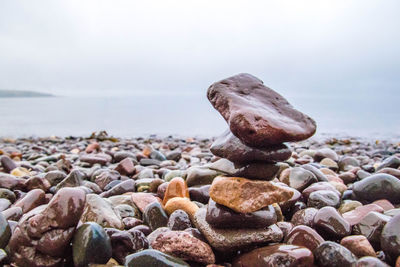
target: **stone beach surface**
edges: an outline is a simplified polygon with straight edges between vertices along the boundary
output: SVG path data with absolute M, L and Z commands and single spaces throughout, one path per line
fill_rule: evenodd
M 400 144 L 392 141 L 371 141 L 354 138 L 310 138 L 317 128 L 314 120 L 294 108 L 280 95 L 249 74 L 240 74 L 212 84 L 207 93 L 209 100 L 227 122 L 228 130 L 216 138 L 149 137 L 121 139 L 109 136 L 104 132 L 95 133 L 88 137 L 57 137 L 0 139 L 0 266 L 70 266 L 210 266 L 400 266 Z

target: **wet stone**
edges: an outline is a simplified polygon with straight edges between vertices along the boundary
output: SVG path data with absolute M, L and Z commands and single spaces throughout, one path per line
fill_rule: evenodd
M 15 176 L 7 174 L 0 173 L 0 187 L 3 188 L 9 189 L 11 190 L 15 188 L 21 188 L 25 181 L 24 179 L 15 177 Z
M 17 266 L 47 267 L 60 265 L 66 255 L 65 252 L 69 246 L 75 230 L 84 208 L 85 202 L 85 194 L 82 190 L 73 188 L 62 188 L 53 197 L 49 203 L 38 207 L 25 214 L 19 221 L 10 240 L 9 245 L 11 260 Z
M 246 177 L 247 179 L 262 180 L 269 181 L 275 178 L 275 177 L 279 170 L 280 169 L 278 164 L 272 163 L 253 162 L 253 163 L 246 164 L 242 165 L 236 165 L 234 166 L 238 169 L 230 176 L 239 177 Z
M 167 226 L 168 222 L 168 216 L 159 202 L 153 202 L 147 206 L 143 214 L 143 219 L 144 223 L 148 225 L 152 231 L 160 227 L 164 227 Z
M 110 239 L 104 230 L 99 224 L 92 222 L 88 222 L 83 224 L 79 227 L 74 235 L 73 242 L 72 241 L 73 259 L 74 265 L 77 267 L 83 266 L 87 266 L 90 264 L 104 264 L 108 262 L 112 255 L 112 251 Z
M 225 158 L 235 163 L 239 163 L 243 164 L 257 162 L 257 161 L 268 162 L 273 162 L 284 161 L 288 159 L 291 155 L 291 151 L 285 144 L 281 144 L 264 148 L 256 148 L 248 146 L 241 142 L 240 139 L 233 135 L 230 131 L 231 130 L 227 130 L 215 140 L 210 149 L 213 154 L 222 158 Z
M 189 267 L 189 264 L 178 258 L 169 255 L 154 249 L 146 249 L 148 250 L 141 251 L 127 256 L 125 262 L 125 266 L 130 267 L 146 267 L 150 266 L 165 267 L 172 267 L 170 266 L 179 267 Z
M 125 259 L 127 255 L 140 251 L 149 247 L 149 242 L 145 236 L 141 231 L 133 229 L 128 230 L 130 231 L 118 231 L 110 232 L 109 234 L 111 242 L 112 250 L 112 257 L 116 260 L 121 264 L 125 264 Z
M 233 267 L 250 266 L 279 266 L 283 264 L 283 262 L 285 266 L 300 266 L 302 267 L 313 266 L 314 262 L 314 257 L 311 251 L 307 248 L 300 246 L 284 244 L 278 244 L 274 245 L 258 248 L 247 253 L 245 253 L 234 260 L 232 265 Z
M 347 212 L 351 211 L 357 208 L 358 207 L 362 206 L 362 203 L 358 202 L 359 201 L 349 200 L 343 200 L 338 210 L 342 215 Z
M 314 156 L 314 160 L 318 162 L 325 158 L 328 158 L 335 161 L 338 161 L 338 157 L 337 153 L 333 150 L 329 148 L 322 148 L 317 150 Z
M 323 173 L 317 168 L 311 164 L 304 164 L 306 165 L 302 165 L 301 167 L 313 173 L 320 182 L 328 181 L 328 180 L 325 174 Z
M 103 153 L 100 153 L 96 154 L 88 154 L 80 156 L 80 160 L 81 162 L 85 162 L 92 165 L 96 164 L 105 165 L 110 162 L 111 162 L 112 158 L 110 155 Z
M 391 218 L 389 222 L 384 226 L 381 236 L 381 247 L 390 262 L 394 263 L 396 260 L 400 255 L 400 215 L 398 215 L 392 218 Z
M 135 190 L 135 181 L 130 179 L 119 183 L 107 191 L 100 194 L 100 196 L 104 197 L 108 197 L 116 195 L 121 195 L 128 192 L 134 192 Z
M 115 168 L 116 172 L 117 170 L 121 175 L 125 175 L 130 176 L 134 174 L 136 170 L 135 170 L 133 162 L 131 158 L 126 158 L 122 160 L 121 160 Z
M 382 232 L 383 228 L 387 223 L 390 219 L 390 217 L 377 212 L 372 211 L 362 218 L 359 223 L 353 226 L 353 233 L 356 234 L 365 236 L 374 247 L 378 249 L 380 248 L 380 239 Z
M 39 189 L 35 189 L 30 191 L 23 197 L 23 198 L 17 201 L 14 205 L 15 207 L 19 207 L 22 209 L 23 213 L 26 213 L 35 208 L 41 205 L 46 204 L 46 200 L 45 193 L 43 190 Z
M 312 228 L 314 227 L 314 218 L 318 211 L 317 209 L 313 208 L 305 208 L 307 209 L 302 209 L 296 212 L 293 216 L 291 220 L 292 224 L 295 226 L 300 225 L 304 225 L 308 226 Z
M 314 183 L 309 186 L 302 191 L 302 195 L 306 201 L 309 197 L 311 193 L 320 191 L 325 190 L 331 191 L 337 194 L 338 197 L 342 196 L 341 195 L 340 193 L 331 183 L 327 182 L 316 182 L 318 183 Z
M 27 190 L 40 189 L 41 189 L 46 192 L 47 191 L 48 191 L 51 186 L 47 179 L 37 176 L 33 176 L 35 177 L 31 177 L 25 181 L 25 186 Z
M 294 227 L 289 233 L 285 239 L 285 243 L 306 247 L 313 252 L 315 248 L 316 248 L 323 242 L 325 241 L 315 230 L 307 226 L 303 225 L 299 225 L 299 226 Z
M 106 186 L 111 184 L 112 182 L 116 181 L 120 182 L 119 180 L 121 176 L 120 175 L 117 171 L 111 170 L 102 170 L 98 172 L 97 172 L 93 175 L 91 180 L 98 185 L 101 189 L 106 190 L 112 189 L 110 188 L 106 188 Z
M 4 198 L 0 198 L 0 212 L 1 212 L 7 209 L 11 206 L 11 204 L 10 200 Z
M 303 168 L 297 167 L 291 169 L 289 179 L 287 184 L 291 187 L 301 192 L 302 191 L 310 185 L 318 181 L 314 174 L 311 172 Z
M 219 251 L 230 251 L 239 250 L 248 247 L 252 245 L 259 245 L 267 243 L 275 242 L 279 242 L 283 237 L 283 233 L 275 224 L 268 227 L 269 228 L 251 229 L 221 229 L 215 228 L 209 225 L 206 220 L 206 212 L 207 212 L 205 208 L 200 208 L 196 213 L 194 219 L 194 225 L 200 230 L 211 246 L 215 249 Z
M 239 228 L 264 228 L 277 222 L 277 216 L 274 208 L 270 205 L 263 209 L 250 213 L 238 213 L 222 205 L 218 204 L 210 198 L 207 208 L 206 219 L 207 223 L 216 228 L 226 228 L 230 229 Z
M 77 170 L 74 170 L 68 175 L 58 184 L 56 186 L 56 190 L 58 190 L 64 187 L 76 187 L 82 185 L 82 183 L 84 179 L 84 175 L 81 171 Z
M 312 207 L 320 209 L 320 208 L 328 206 L 336 208 L 338 208 L 340 204 L 340 200 L 339 196 L 335 192 L 328 190 L 320 190 L 311 193 L 308 199 L 307 205 L 308 207 Z
M 376 212 L 383 213 L 383 209 L 379 206 L 375 204 L 367 204 L 369 205 L 360 206 L 348 212 L 342 214 L 343 218 L 349 223 L 352 225 L 358 224 L 368 213 L 372 212 Z
M 171 199 L 175 197 L 185 197 L 189 198 L 189 192 L 188 188 L 184 179 L 180 177 L 174 177 L 169 183 L 167 187 L 166 191 L 164 195 L 163 204 L 164 205 Z
M 378 171 L 384 168 L 392 168 L 396 169 L 400 167 L 400 158 L 396 156 L 392 156 L 387 158 L 376 168 L 376 171 Z
M 400 170 L 392 168 L 383 168 L 378 171 L 378 173 L 384 173 L 397 177 L 399 180 L 400 178 Z
M 210 198 L 209 194 L 209 190 L 211 185 L 205 185 L 203 186 L 195 187 L 191 187 L 188 189 L 190 198 L 192 201 L 196 201 L 205 204 L 207 204 Z
M 278 203 L 281 209 L 284 214 L 292 213 L 294 210 L 294 208 L 295 204 L 303 199 L 302 195 L 298 190 L 291 188 L 287 188 L 290 189 L 293 193 L 293 195 L 289 200 Z
M 190 219 L 188 215 L 185 211 L 181 210 L 175 210 L 170 216 L 168 220 L 167 227 L 171 229 L 176 231 L 179 230 L 184 230 L 188 228 L 192 227 L 192 225 Z
M 197 205 L 188 198 L 176 197 L 174 197 L 168 201 L 164 208 L 167 213 L 167 214 L 171 215 L 175 210 L 179 210 L 180 209 L 186 212 L 192 220 L 194 216 L 194 215 L 199 208 Z
M 392 203 L 391 204 L 388 200 L 384 199 L 379 200 L 375 201 L 371 204 L 375 204 L 379 206 L 385 211 L 387 211 L 395 208 Z
M 11 229 L 6 219 L 3 214 L 0 214 L 0 248 L 5 248 L 9 241 L 11 236 Z
M 357 260 L 356 265 L 356 267 L 388 267 L 390 266 L 379 259 L 373 256 L 365 256 L 367 257 L 363 257 Z M 398 267 L 397 265 L 396 267 Z
M 116 214 L 120 216 L 119 217 L 123 218 L 132 217 L 139 219 L 141 218 L 141 215 L 137 208 L 134 208 L 133 206 L 126 204 L 119 204 L 121 205 L 117 205 L 113 208 Z
M 4 216 L 6 220 L 10 220 L 19 221 L 23 214 L 22 209 L 19 207 L 11 207 L 11 208 L 4 210 L 2 213 Z
M 137 206 L 142 213 L 144 212 L 144 211 L 147 206 L 148 205 L 154 202 L 159 202 L 160 204 L 160 199 L 156 197 L 149 193 L 137 192 L 130 195 L 133 203 Z
M 215 177 L 216 177 L 222 173 L 219 172 L 205 167 L 201 167 L 193 166 L 195 167 L 190 167 L 187 171 L 187 175 L 186 180 L 187 184 L 189 187 L 199 185 L 206 185 L 211 184 Z
M 358 257 L 369 256 L 376 257 L 375 252 L 373 248 L 368 240 L 365 236 L 361 235 L 351 235 L 353 236 L 348 236 L 343 238 L 340 243 L 343 246 L 350 250 L 354 255 Z
M 131 230 L 137 230 L 141 232 L 146 236 L 147 236 L 152 232 L 150 228 L 148 226 L 141 224 L 142 225 L 138 225 L 130 229 Z
M 250 213 L 258 210 L 271 204 L 289 200 L 293 195 L 293 191 L 266 181 L 256 181 L 235 177 L 217 177 L 214 181 L 210 189 L 210 197 L 216 202 L 232 209 L 237 212 L 246 213 Z
M 283 97 L 271 89 L 263 85 L 262 81 L 249 74 L 239 74 L 215 83 L 208 88 L 207 96 L 214 108 L 218 110 L 228 123 L 231 132 L 247 145 L 255 147 L 265 147 L 274 144 L 279 144 L 289 141 L 298 141 L 306 139 L 314 134 L 316 127 L 314 120 L 293 108 Z
M 280 229 L 283 233 L 283 240 L 285 240 L 288 235 L 293 228 L 293 224 L 289 222 L 281 221 L 282 222 L 277 222 L 276 224 Z
M 400 204 L 400 198 L 398 197 L 400 194 L 400 180 L 392 175 L 386 174 L 381 173 L 372 175 L 358 182 L 354 183 L 353 188 L 353 192 L 357 199 L 361 201 L 372 202 L 376 200 L 382 199 L 386 199 L 395 204 Z
M 206 243 L 198 239 L 186 232 L 180 231 L 169 231 L 160 234 L 150 245 L 153 248 L 170 255 L 178 257 L 183 260 L 197 262 L 205 264 L 210 264 L 215 263 L 215 257 L 213 252 L 210 246 Z
M 315 228 L 325 239 L 332 240 L 340 239 L 348 235 L 350 235 L 351 231 L 351 227 L 349 223 L 342 218 L 341 214 L 337 210 L 332 207 L 324 207 L 317 212 L 314 218 L 314 222 Z
M 331 241 L 326 241 L 321 244 L 314 250 L 314 254 L 316 262 L 318 266 L 325 267 L 335 267 L 354 266 L 357 260 L 357 258 L 353 253 L 343 246 Z
M 51 185 L 54 186 L 56 185 L 66 178 L 67 175 L 65 173 L 58 170 L 53 170 L 55 171 L 50 171 L 45 174 L 44 177 L 47 181 L 48 180 Z
M 392 209 L 384 212 L 384 214 L 388 216 L 393 217 L 399 214 L 400 214 L 400 208 L 395 208 L 397 209 Z
M 6 173 L 9 173 L 16 168 L 17 168 L 17 166 L 13 160 L 9 157 L 4 155 L 0 157 L 0 161 L 1 165 Z
M 126 217 L 122 219 L 122 222 L 124 226 L 124 229 L 131 229 L 139 225 L 143 224 L 143 221 L 139 219 L 132 217 Z
M 4 188 L 0 188 L 0 198 L 4 198 L 9 200 L 12 204 L 13 203 L 16 201 L 16 196 L 14 192 L 8 189 Z
M 124 227 L 122 223 L 121 219 L 114 211 L 110 203 L 101 197 L 95 194 L 88 194 L 86 203 L 84 211 L 81 218 L 81 222 L 95 222 L 99 224 L 103 227 L 110 227 L 118 229 L 123 229 Z

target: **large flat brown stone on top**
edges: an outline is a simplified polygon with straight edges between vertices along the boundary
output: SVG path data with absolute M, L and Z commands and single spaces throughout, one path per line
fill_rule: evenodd
M 288 188 L 283 187 L 267 181 L 250 180 L 245 178 L 233 177 L 225 177 L 221 176 L 214 179 L 209 191 L 210 197 L 217 203 L 225 206 L 237 212 L 244 213 L 250 213 L 261 209 L 271 204 L 287 201 L 293 196 L 293 191 Z
M 208 89 L 207 96 L 212 104 L 221 114 L 228 123 L 231 131 L 235 135 L 244 143 L 250 146 L 257 147 L 264 147 L 274 144 L 280 144 L 284 142 L 297 141 L 305 140 L 313 135 L 316 130 L 316 124 L 314 120 L 308 116 L 293 108 L 285 98 L 271 89 L 265 86 L 261 80 L 249 74 L 239 74 L 212 84 Z

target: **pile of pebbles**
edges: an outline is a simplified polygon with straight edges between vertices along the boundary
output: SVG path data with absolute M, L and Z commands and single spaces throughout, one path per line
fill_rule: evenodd
M 217 139 L 158 137 L 120 139 L 109 137 L 106 133 L 94 134 L 90 137 L 0 139 L 0 265 L 7 266 L 210 266 L 400 266 L 400 144 L 392 141 L 372 141 L 354 138 L 307 139 L 314 134 L 316 128 L 314 120 L 295 109 L 280 95 L 263 85 L 262 81 L 248 74 L 240 74 L 213 84 L 208 91 L 208 99 L 227 121 L 229 129 Z

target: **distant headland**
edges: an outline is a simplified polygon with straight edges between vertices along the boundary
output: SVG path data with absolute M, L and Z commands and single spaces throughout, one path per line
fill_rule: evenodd
M 10 90 L 4 90 L 0 89 L 0 98 L 10 98 L 29 97 L 53 97 L 54 95 L 46 93 L 43 93 L 31 91 Z

